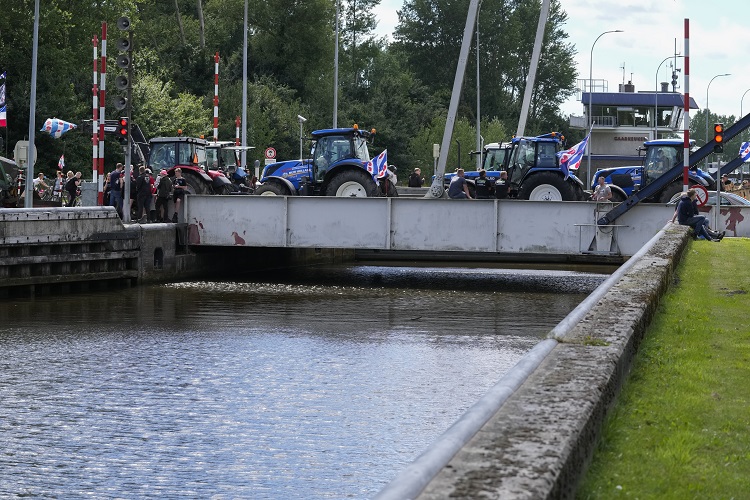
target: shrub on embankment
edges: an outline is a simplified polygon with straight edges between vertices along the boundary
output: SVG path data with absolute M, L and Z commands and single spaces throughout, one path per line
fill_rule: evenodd
M 750 376 L 750 265 L 745 258 L 750 252 L 750 239 L 731 238 L 718 243 L 700 241 L 691 242 L 678 268 L 675 280 L 665 296 L 646 334 L 615 408 L 605 422 L 601 439 L 588 472 L 578 492 L 577 498 L 746 498 L 750 489 L 750 394 L 746 386 Z

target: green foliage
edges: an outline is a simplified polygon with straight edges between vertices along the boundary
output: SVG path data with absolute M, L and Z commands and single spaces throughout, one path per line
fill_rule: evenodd
M 750 490 L 750 440 L 746 431 L 750 422 L 746 384 L 750 371 L 750 333 L 747 327 L 747 285 L 750 274 L 742 262 L 750 249 L 750 240 L 742 238 L 726 238 L 719 244 L 693 242 L 678 270 L 679 284 L 667 293 L 659 310 L 646 334 L 628 380 L 612 413 L 605 423 L 601 440 L 588 473 L 576 498 L 744 498 Z
M 460 118 L 454 125 L 453 140 L 449 150 L 446 168 L 446 172 L 450 172 L 460 167 L 469 170 L 476 170 L 476 157 L 468 154 L 476 149 L 476 127 L 465 118 Z M 426 179 L 434 175 L 433 144 L 441 144 L 445 125 L 446 117 L 440 117 L 436 116 L 428 127 L 423 128 L 412 140 L 410 146 L 412 150 L 416 152 L 413 166 L 421 168 Z M 501 142 L 509 135 L 499 120 L 494 119 L 490 121 L 483 120 L 481 124 L 481 136 L 488 138 L 485 142 Z M 461 145 L 461 156 L 459 161 L 458 145 L 457 140 Z
M 49 0 L 42 3 L 39 36 L 36 114 L 36 131 L 46 118 L 56 117 L 79 124 L 92 118 L 92 37 L 101 38 L 102 20 L 108 23 L 107 119 L 120 115 L 113 107 L 114 79 L 121 71 L 115 66 L 117 39 L 124 35 L 114 24 L 122 14 L 131 19 L 134 47 L 133 118 L 147 137 L 174 135 L 179 127 L 187 134 L 212 134 L 214 53 L 220 55 L 219 138 L 235 138 L 235 117 L 242 116 L 243 32 L 244 0 L 114 0 L 92 2 Z M 418 165 L 432 169 L 432 143 L 441 141 L 469 0 L 406 0 L 392 45 L 374 35 L 376 20 L 371 13 L 380 0 L 340 0 L 338 125 L 378 129 L 375 149 L 389 148 L 389 160 L 399 165 L 400 172 Z M 304 132 L 332 126 L 336 2 L 332 0 L 268 0 L 250 4 L 248 38 L 247 132 L 249 145 L 257 147 L 247 157 L 261 160 L 263 148 L 274 145 L 281 159 L 299 155 L 298 113 L 308 118 Z M 506 140 L 516 128 L 539 8 L 535 0 L 483 0 L 479 19 L 482 133 L 488 142 Z M 0 19 L 0 71 L 7 71 L 8 126 L 5 144 L 8 149 L 28 135 L 32 48 L 33 0 L 6 1 Z M 574 81 L 572 58 L 575 54 L 562 28 L 566 18 L 558 0 L 554 0 L 551 11 L 526 134 L 534 134 L 562 128 L 566 123 L 556 109 L 572 90 Z M 63 151 L 68 164 L 84 171 L 91 163 L 91 136 L 76 130 L 58 140 L 36 133 L 40 167 L 52 173 Z M 476 94 L 476 47 L 469 58 L 455 136 L 462 144 L 462 166 L 475 164 L 465 153 L 475 148 Z M 107 167 L 122 159 L 122 150 L 116 142 L 107 139 L 105 148 Z M 459 162 L 452 142 L 450 169 Z

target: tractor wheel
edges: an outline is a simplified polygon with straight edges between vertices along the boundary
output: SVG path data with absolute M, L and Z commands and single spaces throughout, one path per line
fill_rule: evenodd
M 518 198 L 527 200 L 538 201 L 576 201 L 577 197 L 573 186 L 564 180 L 561 175 L 553 172 L 539 172 L 532 175 L 524 181 L 518 192 Z
M 282 196 L 290 194 L 286 187 L 283 186 L 276 182 L 268 182 L 259 186 L 255 191 L 255 195 L 268 196 Z
M 187 192 L 190 194 L 195 194 L 199 195 L 208 194 L 212 194 L 212 189 L 209 183 L 205 181 L 200 177 L 194 173 L 189 171 L 183 171 L 183 176 L 187 183 Z
M 611 191 L 612 195 L 610 201 L 614 203 L 620 203 L 626 200 L 625 196 L 620 192 L 615 190 L 614 190 Z
M 235 184 L 231 183 L 230 184 L 226 184 L 221 187 L 221 189 L 220 194 L 227 195 L 228 195 L 239 192 L 239 189 Z
M 331 180 L 326 191 L 326 196 L 347 197 L 374 197 L 378 195 L 378 187 L 369 174 L 364 171 L 346 170 L 335 175 Z
M 667 186 L 664 190 L 659 197 L 659 203 L 665 204 L 669 203 L 672 197 L 676 194 L 682 191 L 682 181 L 680 180 L 672 183 Z

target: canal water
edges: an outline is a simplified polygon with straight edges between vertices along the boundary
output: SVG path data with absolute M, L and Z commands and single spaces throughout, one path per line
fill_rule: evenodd
M 245 282 L 195 282 L 3 301 L 0 305 L 0 437 L 0 497 L 65 498 L 370 498 L 464 413 L 534 345 L 607 276 L 577 271 L 531 271 L 512 269 L 354 265 L 270 273 Z

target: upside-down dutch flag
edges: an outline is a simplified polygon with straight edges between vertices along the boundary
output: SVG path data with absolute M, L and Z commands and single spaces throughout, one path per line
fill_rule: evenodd
M 64 154 L 62 154 L 58 162 L 58 168 L 59 170 L 63 170 L 65 167 L 65 163 Z
M 590 134 L 584 138 L 584 140 L 565 151 L 558 152 L 557 155 L 560 161 L 560 167 L 564 174 L 564 178 L 567 179 L 570 175 L 570 170 L 578 168 L 582 160 Z
M 373 159 L 367 162 L 366 167 L 367 171 L 372 175 L 373 179 L 377 182 L 377 179 L 384 177 L 387 173 L 387 149 L 386 149 Z

